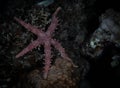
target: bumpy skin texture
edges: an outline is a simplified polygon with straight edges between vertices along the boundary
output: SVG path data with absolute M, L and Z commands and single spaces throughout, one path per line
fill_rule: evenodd
M 54 13 L 52 17 L 51 24 L 49 26 L 47 31 L 45 32 L 40 29 L 36 28 L 37 27 L 30 25 L 32 24 L 28 24 L 21 20 L 16 17 L 14 17 L 15 20 L 27 29 L 36 35 L 37 35 L 38 38 L 31 43 L 19 53 L 16 55 L 16 58 L 18 58 L 22 56 L 33 49 L 40 45 L 43 45 L 44 47 L 45 57 L 44 61 L 45 59 L 45 63 L 43 78 L 46 79 L 48 74 L 51 63 L 51 56 L 52 58 L 51 53 L 51 45 L 55 47 L 61 54 L 62 57 L 73 63 L 71 59 L 69 58 L 65 52 L 64 48 L 63 48 L 59 42 L 52 38 L 52 34 L 55 30 L 58 24 L 58 20 L 59 21 L 57 17 L 56 16 L 60 9 L 61 9 L 59 6 L 56 11 Z

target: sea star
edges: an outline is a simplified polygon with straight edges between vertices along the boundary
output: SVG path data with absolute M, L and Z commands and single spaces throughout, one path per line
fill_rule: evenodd
M 45 32 L 40 29 L 37 29 L 39 28 L 33 26 L 30 24 L 28 24 L 21 20 L 16 17 L 14 17 L 15 20 L 27 29 L 36 35 L 37 35 L 38 38 L 34 41 L 31 43 L 19 53 L 16 55 L 16 58 L 18 58 L 22 56 L 33 49 L 40 45 L 43 45 L 44 47 L 45 58 L 44 61 L 45 59 L 45 64 L 43 74 L 43 78 L 46 79 L 50 68 L 51 62 L 51 56 L 52 58 L 51 53 L 51 45 L 53 46 L 60 52 L 61 56 L 62 57 L 73 63 L 71 59 L 69 58 L 65 52 L 64 48 L 63 48 L 59 42 L 54 39 L 52 39 L 52 34 L 55 30 L 57 26 L 59 21 L 58 18 L 59 17 L 56 17 L 57 14 L 61 8 L 59 6 L 52 16 L 51 24 L 49 26 L 47 31 Z

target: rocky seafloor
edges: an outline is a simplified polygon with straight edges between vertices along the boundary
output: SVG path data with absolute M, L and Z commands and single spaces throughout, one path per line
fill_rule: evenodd
M 119 8 L 113 7 L 113 9 L 109 3 L 108 8 L 104 2 L 105 7 L 103 9 L 96 5 L 101 2 L 94 0 L 35 0 L 5 0 L 1 0 L 0 3 L 0 88 L 97 88 L 113 86 L 119 86 L 120 76 L 120 52 L 119 54 L 120 48 L 120 39 L 119 41 L 120 35 L 120 12 Z M 72 59 L 73 63 L 77 65 L 77 67 L 73 67 L 72 64 L 60 57 L 60 53 L 52 47 L 52 60 L 50 70 L 47 79 L 43 79 L 41 74 L 44 66 L 44 46 L 39 46 L 35 49 L 30 52 L 19 58 L 14 57 L 32 41 L 36 39 L 36 36 L 27 30 L 15 21 L 14 17 L 24 20 L 24 21 L 40 28 L 44 28 L 43 31 L 46 31 L 51 21 L 51 17 L 54 12 L 58 7 L 62 8 L 58 14 L 59 24 L 56 29 L 53 35 L 53 38 L 59 41 L 64 48 L 69 57 Z

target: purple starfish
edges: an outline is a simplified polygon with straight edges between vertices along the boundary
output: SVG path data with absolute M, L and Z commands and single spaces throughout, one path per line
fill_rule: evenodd
M 28 24 L 21 20 L 15 17 L 14 18 L 15 20 L 27 29 L 36 35 L 37 35 L 38 38 L 34 41 L 31 43 L 19 53 L 16 55 L 16 58 L 18 58 L 22 56 L 33 49 L 34 48 L 35 48 L 40 45 L 43 45 L 44 47 L 45 57 L 44 61 L 45 59 L 45 65 L 43 74 L 43 78 L 46 79 L 48 74 L 51 63 L 51 56 L 52 58 L 51 53 L 51 45 L 55 47 L 61 54 L 61 58 L 62 56 L 63 58 L 68 60 L 73 63 L 71 59 L 69 58 L 65 52 L 64 48 L 63 48 L 59 42 L 54 39 L 52 39 L 52 34 L 55 30 L 58 24 L 58 20 L 59 21 L 57 17 L 56 16 L 60 9 L 61 9 L 59 6 L 56 11 L 54 13 L 52 17 L 51 23 L 50 26 L 49 26 L 47 31 L 45 32 L 35 27 L 30 24 Z

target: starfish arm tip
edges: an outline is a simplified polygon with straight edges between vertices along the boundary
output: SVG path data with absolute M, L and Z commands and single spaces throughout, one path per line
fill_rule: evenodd
M 16 54 L 15 58 L 19 58 L 21 56 L 17 55 Z

